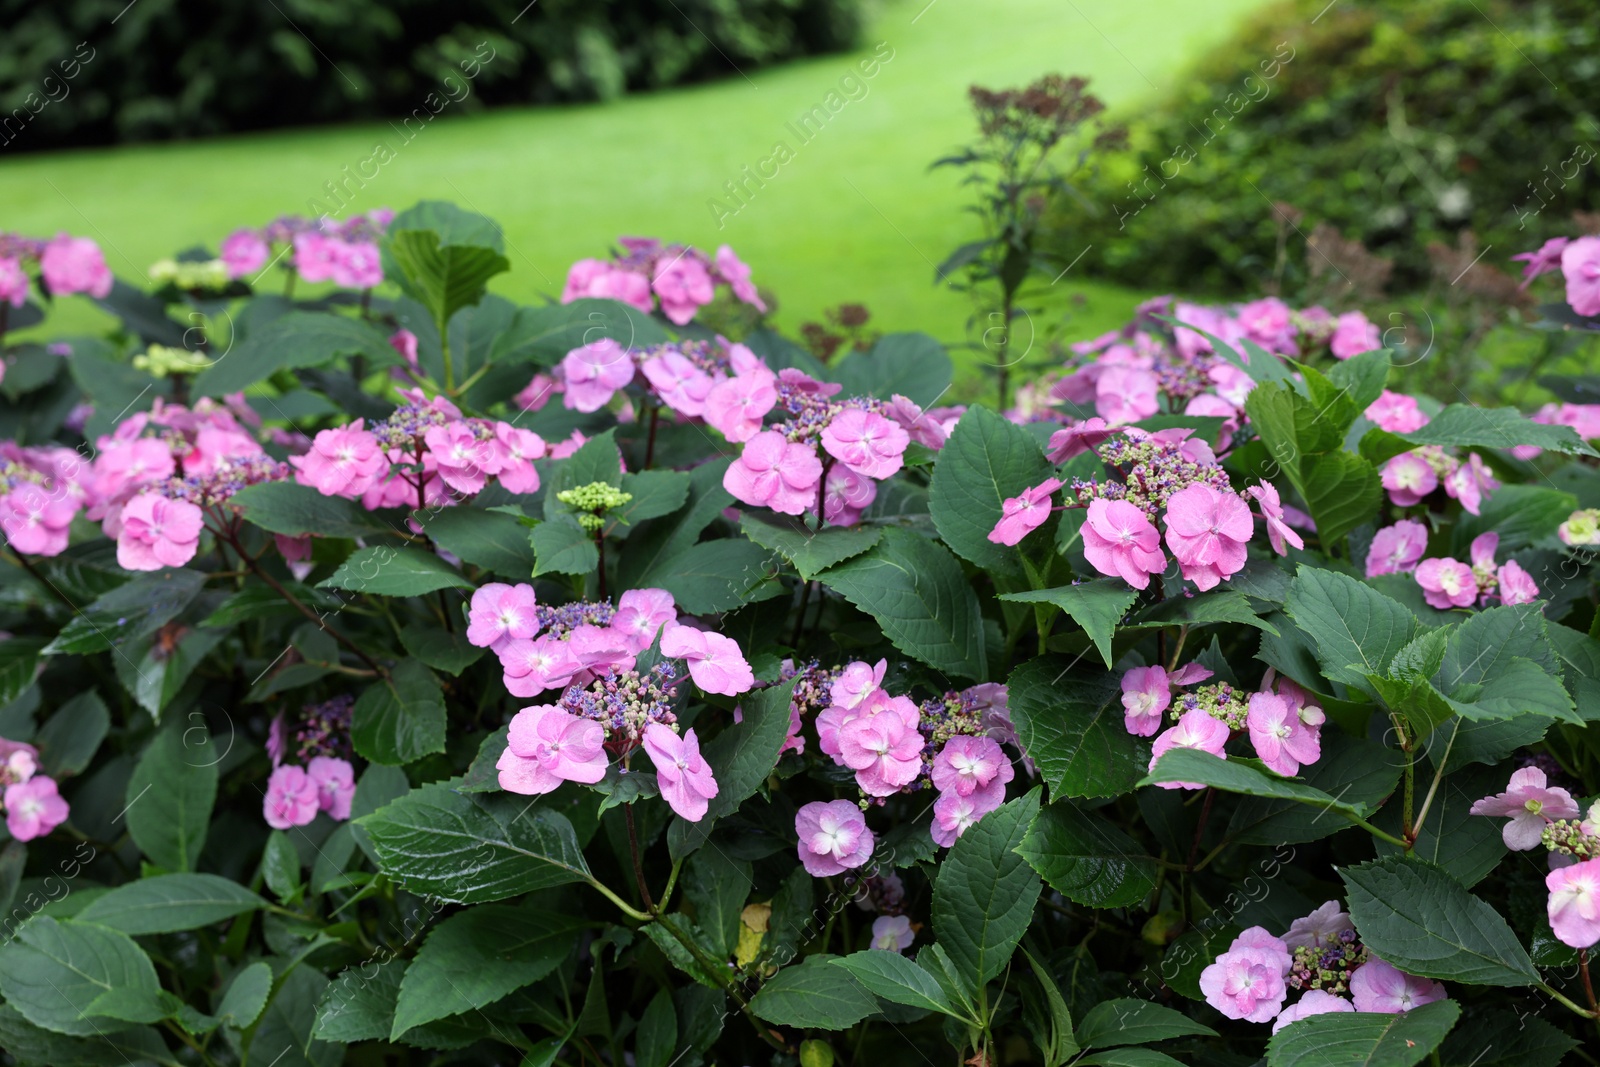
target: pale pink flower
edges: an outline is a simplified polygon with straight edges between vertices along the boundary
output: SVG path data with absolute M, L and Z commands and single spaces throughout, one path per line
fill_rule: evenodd
M 270 259 L 270 247 L 267 242 L 258 232 L 247 229 L 240 229 L 231 234 L 221 242 L 220 255 L 230 278 L 237 278 L 259 271 Z
M 512 640 L 495 650 L 503 669 L 503 682 L 508 692 L 514 696 L 529 698 L 547 690 L 565 687 L 584 666 L 572 653 L 568 643 L 550 635 L 546 635 L 533 640 Z
M 888 796 L 914 781 L 920 773 L 923 739 L 914 722 L 909 724 L 899 709 L 870 699 L 864 703 L 858 716 L 842 724 L 838 729 L 839 761 L 855 771 L 858 785 L 869 796 Z
M 1307 947 L 1324 948 L 1333 946 L 1338 942 L 1341 934 L 1354 928 L 1350 915 L 1341 908 L 1337 901 L 1329 900 L 1306 916 L 1294 920 L 1282 940 L 1289 949 Z
M 1231 733 L 1226 724 L 1215 718 L 1202 709 L 1197 708 L 1184 713 L 1175 725 L 1158 736 L 1153 743 L 1150 767 L 1152 771 L 1162 755 L 1173 748 L 1187 748 L 1205 752 L 1218 758 L 1225 759 L 1225 747 Z M 1180 782 L 1157 783 L 1161 789 L 1198 789 L 1203 787 L 1200 783 Z
M 102 299 L 108 296 L 113 286 L 113 276 L 98 245 L 89 238 L 75 238 L 62 233 L 46 245 L 40 256 L 40 270 L 44 281 L 53 297 L 84 293 Z
M 0 257 L 0 302 L 8 303 L 15 308 L 21 308 L 26 301 L 29 290 L 29 278 L 22 268 L 19 258 L 14 257 Z
M 1445 610 L 1455 607 L 1470 607 L 1478 596 L 1478 584 L 1471 567 L 1457 560 L 1444 558 L 1430 558 L 1422 561 L 1414 571 L 1417 582 L 1423 590 L 1426 602 L 1434 608 Z
M 944 408 L 924 410 L 908 398 L 899 394 L 893 394 L 886 414 L 908 432 L 910 440 L 934 451 L 940 451 L 948 441 L 949 428 L 941 416 L 955 410 L 955 418 L 950 420 L 952 424 L 959 416 L 961 409 Z
M 413 370 L 418 370 L 420 366 L 418 356 L 418 337 L 409 329 L 400 328 L 388 338 L 391 347 L 402 356 L 408 366 Z
M 856 803 L 846 800 L 837 800 L 829 802 L 811 802 L 802 806 L 796 814 L 795 827 L 799 839 L 798 854 L 803 867 L 814 877 L 830 877 L 861 866 L 871 858 L 875 843 L 874 836 L 866 824 L 864 814 Z
M 306 454 L 289 457 L 289 463 L 296 468 L 296 482 L 316 489 L 325 496 L 359 497 L 375 484 L 389 469 L 389 461 L 375 436 L 363 428 L 363 420 L 358 419 L 343 427 L 319 431 Z
M 285 764 L 274 769 L 268 781 L 263 807 L 265 821 L 274 829 L 284 830 L 311 823 L 320 809 L 321 804 L 318 785 L 301 767 Z
M 1095 499 L 1089 503 L 1086 520 L 1081 529 L 1084 552 L 1088 561 L 1100 574 L 1121 578 L 1137 589 L 1146 589 L 1151 575 L 1162 573 L 1167 559 L 1160 549 L 1160 535 L 1143 511 L 1129 502 Z
M 629 647 L 636 653 L 646 651 L 653 643 L 662 626 L 675 621 L 677 616 L 674 598 L 665 589 L 645 588 L 625 591 L 618 600 L 611 627 L 623 636 Z
M 1199 986 L 1207 1002 L 1228 1018 L 1260 1023 L 1272 1020 L 1281 1010 L 1288 991 L 1285 980 L 1291 966 L 1291 958 L 1286 946 L 1258 926 L 1242 933 L 1229 949 L 1201 972 Z
M 1561 252 L 1561 269 L 1565 279 L 1567 302 L 1577 314 L 1585 316 L 1600 315 L 1600 237 L 1586 236 L 1571 241 Z
M 777 403 L 776 376 L 764 367 L 721 381 L 711 389 L 704 402 L 704 417 L 706 422 L 721 432 L 730 442 L 741 443 L 750 441 L 760 432 L 763 418 Z
M 1213 384 L 1217 395 L 1236 408 L 1243 408 L 1250 392 L 1254 389 L 1256 383 L 1245 371 L 1231 363 L 1219 362 L 1211 367 L 1207 372 L 1207 376 Z
M 1184 414 L 1208 417 L 1218 417 L 1224 420 L 1219 430 L 1219 440 L 1225 440 L 1238 430 L 1241 421 L 1239 409 L 1221 397 L 1208 393 L 1201 393 L 1191 398 L 1185 405 Z
M 1061 480 L 1051 477 L 1040 484 L 1026 489 L 1018 496 L 1004 500 L 1002 504 L 1002 516 L 987 536 L 991 542 L 1011 546 L 1016 545 L 1048 519 L 1052 511 L 1051 502 L 1053 494 L 1064 484 Z
M 711 302 L 714 296 L 714 286 L 710 275 L 703 264 L 689 255 L 680 255 L 659 269 L 652 281 L 651 287 L 659 298 L 663 314 L 676 325 L 686 325 L 694 316 L 699 307 Z
M 1370 578 L 1381 575 L 1407 572 L 1415 567 L 1426 549 L 1428 537 L 1427 527 L 1415 520 L 1402 520 L 1376 531 L 1366 558 L 1366 576 Z
M 1243 328 L 1245 336 L 1269 351 L 1287 355 L 1299 354 L 1294 342 L 1296 330 L 1293 324 L 1291 310 L 1285 302 L 1275 297 L 1267 297 L 1238 306 L 1236 315 L 1238 324 Z
M 499 784 L 504 790 L 524 795 L 536 795 L 551 792 L 565 781 L 593 784 L 604 778 L 607 767 L 603 729 L 598 722 L 576 716 L 556 705 L 536 705 L 520 709 L 509 724 L 506 748 L 497 762 Z
M 102 438 L 100 443 L 102 450 L 95 460 L 96 493 L 101 500 L 111 501 L 143 486 L 163 480 L 175 473 L 176 465 L 171 449 L 165 442 L 152 438 L 142 438 L 124 442 L 112 441 Z
M 498 651 L 514 640 L 532 639 L 539 632 L 540 626 L 536 611 L 536 598 L 532 585 L 522 584 L 489 583 L 475 590 L 471 600 L 467 638 L 470 644 Z
M 1389 492 L 1391 500 L 1398 506 L 1407 507 L 1415 505 L 1439 486 L 1439 479 L 1434 467 L 1422 456 L 1416 452 L 1409 452 L 1391 458 L 1385 465 L 1382 474 L 1382 484 Z
M 77 502 L 68 494 L 47 492 L 41 485 L 21 482 L 16 489 L 0 498 L 0 528 L 12 550 L 20 554 L 54 556 L 65 550 L 68 545 L 71 523 L 78 510 Z
M 1574 948 L 1587 949 L 1600 943 L 1600 858 L 1592 858 L 1549 873 L 1545 879 L 1548 892 L 1547 914 L 1552 930 L 1561 942 Z M 7 801 L 8 807 L 10 802 L 8 789 Z
M 1125 727 L 1130 734 L 1143 737 L 1152 736 L 1160 730 L 1164 713 L 1171 704 L 1171 692 L 1166 671 L 1159 666 L 1131 668 L 1121 679 L 1122 701 L 1125 711 Z
M 990 738 L 959 735 L 949 738 L 934 758 L 931 770 L 932 783 L 941 792 L 953 792 L 963 797 L 997 790 L 1003 799 L 1005 785 L 1014 778 L 1014 772 L 998 743 Z
M 873 503 L 877 495 L 877 483 L 870 477 L 857 473 L 842 465 L 835 465 L 828 470 L 824 484 L 823 506 L 825 519 L 831 525 L 852 526 L 859 522 L 864 510 Z
M 903 454 L 910 440 L 906 431 L 896 423 L 880 414 L 856 408 L 844 408 L 821 431 L 820 440 L 824 450 L 852 471 L 880 481 L 888 478 L 901 469 Z
M 1368 406 L 1363 414 L 1381 429 L 1398 434 L 1412 433 L 1426 425 L 1429 420 L 1427 415 L 1423 413 L 1414 397 L 1384 390 L 1374 402 Z
M 310 760 L 307 767 L 307 775 L 316 786 L 320 810 L 327 812 L 332 819 L 342 821 L 350 817 L 351 805 L 355 791 L 354 769 L 348 761 L 338 757 L 318 756 Z
M 1282 1010 L 1273 1023 L 1273 1033 L 1294 1022 L 1321 1014 L 1344 1012 L 1352 1012 L 1356 1010 L 1349 1000 L 1320 989 L 1307 990 L 1296 1003 Z
M 1483 498 L 1500 484 L 1479 455 L 1473 452 L 1446 476 L 1443 484 L 1448 496 L 1458 500 L 1466 511 L 1474 515 L 1479 514 Z
M 338 254 L 332 238 L 318 233 L 306 232 L 295 235 L 293 240 L 295 269 L 304 280 L 311 284 L 332 280 Z
M 526 411 L 538 411 L 544 408 L 554 394 L 564 394 L 565 384 L 559 378 L 537 372 L 525 387 L 513 397 L 513 403 L 520 409 Z
M 625 672 L 634 668 L 636 656 L 626 635 L 609 627 L 582 624 L 573 628 L 565 642 L 568 651 L 584 671 L 592 673 Z M 573 678 L 580 684 L 584 684 L 591 679 L 580 673 Z
M 914 941 L 915 937 L 910 918 L 904 915 L 879 915 L 872 924 L 870 949 L 901 952 L 910 947 Z
M 500 467 L 496 475 L 501 486 L 509 493 L 524 494 L 536 492 L 541 482 L 534 461 L 544 456 L 547 450 L 546 442 L 536 433 L 500 421 L 495 428 L 495 437 L 501 457 Z
M 1246 489 L 1246 494 L 1257 501 L 1261 516 L 1266 525 L 1270 547 L 1279 555 L 1287 555 L 1286 543 L 1297 549 L 1304 549 L 1303 539 L 1284 521 L 1284 510 L 1276 487 L 1266 481 Z
M 1431 979 L 1409 975 L 1373 955 L 1351 975 L 1349 987 L 1356 1011 L 1397 1014 L 1446 998 L 1447 994 L 1441 984 Z
M 575 262 L 570 267 L 561 299 L 563 304 L 585 297 L 609 296 L 609 292 L 604 293 L 597 291 L 603 280 L 614 270 L 608 261 L 586 257 Z
M 1248 505 L 1233 492 L 1220 492 L 1206 484 L 1193 484 L 1170 497 L 1165 518 L 1167 529 L 1166 544 L 1180 564 L 1184 578 L 1191 581 L 1202 591 L 1211 589 L 1244 567 L 1247 558 L 1246 545 L 1254 531 Z
M 291 536 L 282 534 L 274 534 L 274 543 L 290 571 L 297 581 L 303 581 L 315 567 L 312 561 L 312 535 Z
M 977 823 L 985 815 L 999 807 L 1004 799 L 1003 790 L 976 791 L 967 797 L 953 791 L 942 793 L 933 806 L 934 820 L 929 832 L 932 840 L 941 847 L 949 847 L 969 828 Z
M 803 514 L 815 503 L 823 471 L 822 465 L 812 445 L 790 441 L 778 431 L 765 431 L 757 434 L 747 442 L 739 458 L 730 465 L 723 478 L 724 488 L 742 503 L 768 507 L 778 512 L 793 515 Z
M 633 357 L 618 342 L 609 338 L 603 338 L 570 351 L 560 365 L 566 387 L 564 404 L 569 408 L 584 412 L 593 412 L 605 407 L 616 391 L 631 383 L 635 372 Z
M 1547 240 L 1536 250 L 1511 256 L 1512 261 L 1524 261 L 1522 288 L 1526 288 L 1529 282 L 1542 275 L 1560 269 L 1561 255 L 1571 239 L 1566 237 L 1555 237 Z
M 1102 418 L 1094 417 L 1055 432 L 1050 437 L 1047 449 L 1047 456 L 1052 463 L 1060 464 L 1097 446 L 1116 432 Z
M 660 793 L 675 813 L 690 822 L 698 822 L 706 815 L 710 799 L 718 796 L 718 785 L 709 766 L 700 754 L 698 741 L 692 727 L 680 738 L 672 729 L 659 723 L 650 723 L 643 733 L 643 748 L 656 768 Z
M 1498 568 L 1497 577 L 1500 598 L 1503 605 L 1515 605 L 1531 603 L 1539 598 L 1540 590 L 1528 572 L 1512 559 Z
M 3 797 L 7 827 L 12 837 L 21 843 L 50 833 L 69 817 L 69 805 L 59 794 L 57 783 L 51 777 L 36 775 L 23 782 L 17 782 L 6 786 Z
M 718 272 L 727 282 L 738 299 L 757 308 L 760 312 L 766 312 L 767 308 L 750 279 L 751 269 L 738 258 L 729 245 L 724 244 L 718 247 L 715 257 L 715 265 Z
M 1191 661 L 1168 676 L 1169 684 L 1183 686 L 1196 685 L 1213 677 L 1213 672 L 1197 661 Z
M 198 540 L 203 527 L 203 515 L 200 508 L 189 502 L 169 500 L 154 493 L 143 493 L 128 502 L 121 514 L 121 527 L 117 540 L 117 557 L 119 565 L 128 570 L 149 571 L 182 565 L 194 557 L 198 549 Z
M 646 379 L 664 404 L 680 414 L 691 417 L 701 417 L 704 413 L 706 401 L 716 382 L 700 367 L 680 352 L 672 349 L 665 349 L 661 353 L 643 361 L 640 368 Z
M 434 460 L 436 473 L 450 488 L 461 494 L 476 495 L 485 487 L 488 477 L 498 466 L 492 441 L 480 441 L 474 428 L 462 420 L 431 427 L 424 434 L 425 445 Z
M 380 255 L 377 244 L 366 241 L 340 242 L 335 251 L 336 255 L 333 272 L 333 281 L 340 287 L 353 289 L 372 289 L 383 283 L 383 275 Z
M 731 696 L 747 692 L 754 685 L 754 676 L 736 641 L 721 634 L 704 631 L 668 620 L 661 634 L 661 653 L 663 657 L 686 660 L 690 675 L 698 687 L 705 692 Z
M 849 709 L 855 708 L 880 687 L 887 668 L 887 659 L 880 659 L 874 666 L 861 661 L 852 661 L 845 666 L 838 677 L 830 684 L 830 699 L 832 704 Z
M 1381 335 L 1376 325 L 1372 323 L 1359 311 L 1351 311 L 1338 316 L 1337 323 L 1329 342 L 1331 354 L 1342 360 L 1382 347 Z
M 1271 693 L 1259 692 L 1250 695 L 1247 722 L 1250 739 L 1257 754 L 1269 769 L 1287 777 L 1296 775 L 1302 765 L 1314 763 L 1320 758 L 1320 727 L 1307 725 L 1282 697 Z
M 1096 380 L 1095 411 L 1112 426 L 1125 425 L 1154 415 L 1159 409 L 1159 380 L 1151 371 L 1127 365 L 1112 365 L 1104 368 Z
M 1530 765 L 1513 772 L 1505 792 L 1478 800 L 1470 808 L 1470 814 L 1510 818 L 1503 828 L 1503 838 L 1508 849 L 1522 851 L 1534 849 L 1540 844 L 1544 829 L 1555 820 L 1576 818 L 1580 812 L 1579 806 L 1568 791 L 1559 787 L 1548 787 L 1545 772 Z

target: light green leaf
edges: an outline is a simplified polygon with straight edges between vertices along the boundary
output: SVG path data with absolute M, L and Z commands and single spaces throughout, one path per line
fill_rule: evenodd
M 240 970 L 234 977 L 215 1009 L 215 1013 L 220 1020 L 240 1029 L 250 1026 L 260 1015 L 270 995 L 274 978 L 270 965 L 264 961 L 258 961 Z
M 393 218 L 381 242 L 387 266 L 392 263 L 398 270 L 384 272 L 429 312 L 442 335 L 455 311 L 476 303 L 485 295 L 487 281 L 511 266 L 503 253 L 504 241 L 498 225 L 485 217 L 442 201 L 425 201 Z
M 1022 603 L 1045 603 L 1055 606 L 1068 615 L 1084 629 L 1100 652 L 1108 669 L 1113 665 L 1111 638 L 1118 624 L 1136 599 L 1137 591 L 1118 579 L 1101 579 L 1068 586 L 999 595 L 999 600 Z

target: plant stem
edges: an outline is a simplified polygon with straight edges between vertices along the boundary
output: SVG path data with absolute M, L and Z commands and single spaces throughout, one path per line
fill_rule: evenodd
M 1600 1003 L 1597 1003 L 1596 995 L 1590 972 L 1588 949 L 1579 949 L 1579 956 L 1580 973 L 1586 997 L 1593 1017 L 1600 1023 Z
M 787 1051 L 785 1044 L 770 1031 L 751 1011 L 749 1001 L 735 983 L 726 976 L 724 968 L 708 957 L 700 947 L 678 929 L 669 917 L 656 911 L 655 918 L 695 959 L 707 976 L 718 982 L 726 994 L 733 998 L 741 1011 L 764 1041 L 776 1050 Z
M 1364 828 L 1371 834 L 1379 839 L 1407 850 L 1412 846 L 1407 841 L 1381 830 L 1366 820 L 1353 817 L 1352 821 L 1354 825 Z
M 1534 984 L 1557 1002 L 1568 1008 L 1579 1016 L 1592 1019 L 1596 1017 L 1590 1010 L 1584 1008 L 1565 996 L 1545 982 L 1539 981 Z
M 652 913 L 658 911 L 647 886 L 642 867 L 641 855 L 632 803 L 623 805 L 628 835 L 633 870 L 640 898 L 646 910 Z
M 1415 818 L 1415 824 L 1418 834 L 1425 824 L 1428 813 L 1437 791 L 1448 763 L 1448 757 L 1460 728 L 1461 720 L 1458 716 L 1443 756 L 1439 761 L 1432 782 L 1421 807 Z M 1412 835 L 1413 844 L 1416 835 Z
M 382 666 L 351 639 L 325 622 L 323 618 L 296 597 L 260 565 L 259 561 L 245 553 L 237 541 L 230 538 L 230 544 L 255 574 L 309 620 L 316 624 L 366 664 L 381 678 L 387 679 L 388 675 Z
M 1186 870 L 1192 872 L 1195 868 L 1195 861 L 1206 825 L 1213 806 L 1216 790 L 1208 787 L 1198 819 L 1194 837 L 1186 864 Z
M 648 434 L 647 448 L 644 466 L 646 470 L 652 469 L 660 409 L 660 402 L 652 404 Z

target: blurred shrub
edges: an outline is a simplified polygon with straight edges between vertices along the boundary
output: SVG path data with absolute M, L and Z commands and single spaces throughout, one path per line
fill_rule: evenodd
M 113 142 L 204 136 L 278 126 L 369 118 L 399 118 L 421 108 L 440 110 L 442 100 L 462 109 L 496 104 L 594 100 L 742 71 L 795 56 L 841 49 L 854 44 L 861 22 L 858 0 L 462 0 L 270 0 L 64 0 L 46 5 L 31 0 L 0 0 L 0 144 L 14 151 Z
M 1053 218 L 1059 250 L 1069 259 L 1090 244 L 1096 249 L 1085 265 L 1119 281 L 1148 288 L 1217 293 L 1253 290 L 1276 275 L 1287 293 L 1305 282 L 1306 242 L 1320 223 L 1394 263 L 1389 292 L 1411 292 L 1429 283 L 1429 244 L 1457 245 L 1466 230 L 1496 259 L 1571 230 L 1571 213 L 1594 207 L 1600 187 L 1593 165 L 1600 142 L 1600 30 L 1592 0 L 1381 0 L 1293 0 L 1262 11 L 1198 65 L 1179 92 L 1133 117 L 1130 152 L 1110 159 L 1079 187 L 1083 199 L 1061 199 Z

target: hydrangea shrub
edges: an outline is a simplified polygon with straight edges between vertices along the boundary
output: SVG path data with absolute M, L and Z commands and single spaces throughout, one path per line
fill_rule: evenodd
M 735 253 L 638 239 L 573 266 L 558 302 L 522 307 L 486 292 L 511 261 L 493 222 L 441 203 L 340 226 L 286 218 L 161 267 L 154 292 L 114 279 L 91 240 L 0 240 L 0 294 L 15 326 L 36 326 L 53 300 L 87 296 L 120 318 L 111 335 L 6 343 L 0 527 L 6 538 L 1 669 L 0 1046 L 16 1064 L 703 1063 L 963 1062 L 1126 1067 L 1264 1062 L 1273 1067 L 1547 1064 L 1590 1057 L 1598 1020 L 1590 958 L 1600 930 L 1600 637 L 1594 557 L 1600 513 L 1600 411 L 1580 394 L 1528 416 L 1399 392 L 1377 330 L 1359 314 L 1262 300 L 1221 308 L 1154 299 L 1123 330 L 1073 346 L 1066 364 L 1018 387 L 1008 410 L 948 403 L 952 361 L 931 337 L 895 333 L 826 363 L 759 323 L 768 303 Z M 1581 239 L 1534 254 L 1529 272 L 1564 271 L 1568 297 L 1545 325 L 1587 330 L 1600 310 L 1600 256 Z M 711 323 L 757 322 L 735 340 Z

